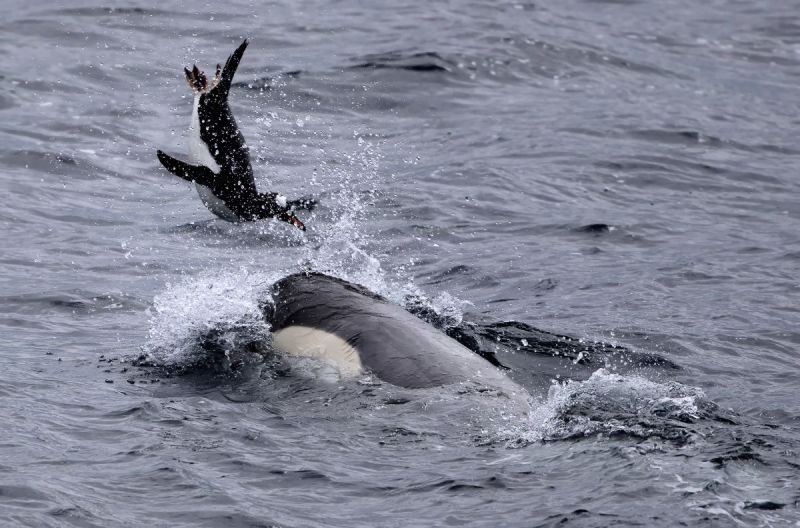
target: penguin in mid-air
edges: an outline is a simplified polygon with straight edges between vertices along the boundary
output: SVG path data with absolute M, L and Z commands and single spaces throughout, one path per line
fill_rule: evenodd
M 246 38 L 227 60 L 224 66 L 217 65 L 215 77 L 210 85 L 204 73 L 195 66 L 190 70 L 184 67 L 185 76 L 194 94 L 194 98 L 190 129 L 189 150 L 190 163 L 183 162 L 158 150 L 157 155 L 160 162 L 172 173 L 195 184 L 202 201 L 211 212 L 222 219 L 233 222 L 248 221 L 267 218 L 275 218 L 292 224 L 304 231 L 306 226 L 293 213 L 295 208 L 311 208 L 315 203 L 311 200 L 288 201 L 285 197 L 277 193 L 259 193 L 256 187 L 248 148 L 232 114 L 228 101 L 228 97 L 234 75 L 248 43 Z

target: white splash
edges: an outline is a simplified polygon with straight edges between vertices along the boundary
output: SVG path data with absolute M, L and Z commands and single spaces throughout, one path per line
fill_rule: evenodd
M 266 338 L 269 334 L 269 327 L 263 317 L 260 306 L 265 290 L 279 277 L 242 268 L 237 270 L 207 272 L 195 277 L 189 277 L 176 284 L 168 284 L 166 290 L 157 296 L 150 311 L 150 327 L 143 351 L 155 362 L 165 365 L 189 364 L 198 359 L 198 343 L 212 334 L 216 342 L 227 343 L 233 348 L 240 342 Z
M 670 381 L 662 384 L 639 376 L 625 376 L 611 373 L 604 369 L 598 369 L 586 381 L 568 381 L 551 385 L 546 399 L 532 409 L 527 424 L 518 424 L 512 428 L 499 432 L 497 440 L 504 440 L 510 445 L 524 445 L 534 442 L 619 433 L 641 436 L 659 436 L 664 432 L 658 428 L 673 419 L 685 422 L 698 419 L 701 413 L 699 406 L 706 396 L 701 389 Z

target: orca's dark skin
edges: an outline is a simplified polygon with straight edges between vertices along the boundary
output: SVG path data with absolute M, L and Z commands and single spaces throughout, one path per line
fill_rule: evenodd
M 248 43 L 246 38 L 227 60 L 224 67 L 217 65 L 216 75 L 209 88 L 207 78 L 195 65 L 192 70 L 184 69 L 187 81 L 195 94 L 195 104 L 190 142 L 190 153 L 194 163 L 188 163 L 172 157 L 158 149 L 157 156 L 162 165 L 173 174 L 196 184 L 206 206 L 217 216 L 230 221 L 250 221 L 258 219 L 273 218 L 290 223 L 305 231 L 305 226 L 293 213 L 295 208 L 312 208 L 315 202 L 309 200 L 288 201 L 277 193 L 259 193 L 256 187 L 247 144 L 235 121 L 228 102 L 228 98 L 233 78 Z

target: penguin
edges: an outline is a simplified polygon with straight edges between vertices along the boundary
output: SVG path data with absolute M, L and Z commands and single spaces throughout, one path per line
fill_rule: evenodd
M 226 61 L 224 67 L 218 64 L 214 78 L 209 85 L 206 75 L 194 65 L 192 69 L 184 68 L 185 77 L 194 94 L 189 140 L 189 163 L 176 159 L 158 149 L 157 156 L 162 165 L 171 173 L 195 184 L 201 200 L 212 213 L 226 221 L 237 222 L 273 218 L 289 223 L 304 231 L 305 224 L 293 214 L 295 208 L 313 208 L 313 200 L 301 200 L 289 201 L 279 193 L 259 193 L 256 187 L 248 147 L 231 111 L 228 101 L 232 80 L 249 42 L 246 38 Z

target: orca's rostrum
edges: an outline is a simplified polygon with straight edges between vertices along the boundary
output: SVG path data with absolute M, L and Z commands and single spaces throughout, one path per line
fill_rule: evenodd
M 209 210 L 217 216 L 231 222 L 248 221 L 267 218 L 275 218 L 290 223 L 305 231 L 305 226 L 293 213 L 294 208 L 311 205 L 309 201 L 300 200 L 291 202 L 277 193 L 259 193 L 256 187 L 247 144 L 235 121 L 228 102 L 228 98 L 233 78 L 248 43 L 246 38 L 226 61 L 224 67 L 218 64 L 215 76 L 210 85 L 204 73 L 195 66 L 191 69 L 184 68 L 185 76 L 194 94 L 189 143 L 189 163 L 178 160 L 158 150 L 157 155 L 159 160 L 171 173 L 196 184 L 199 195 Z

